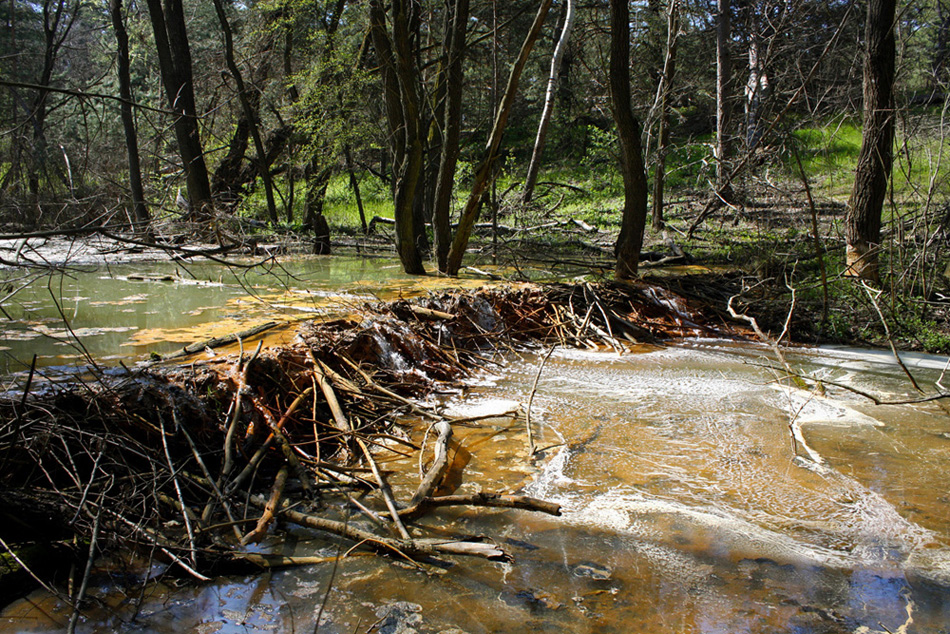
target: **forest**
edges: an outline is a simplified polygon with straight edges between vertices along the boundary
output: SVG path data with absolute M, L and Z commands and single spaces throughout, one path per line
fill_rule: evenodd
M 457 275 L 474 225 L 481 217 L 548 216 L 556 196 L 616 230 L 617 276 L 635 275 L 649 204 L 654 230 L 669 222 L 686 226 L 689 240 L 710 216 L 778 213 L 762 200 L 773 194 L 812 205 L 819 217 L 844 204 L 848 212 L 804 228 L 837 267 L 844 236 L 850 272 L 877 281 L 880 257 L 906 293 L 925 296 L 942 281 L 940 245 L 947 203 L 944 146 L 949 6 L 942 0 L 906 2 L 788 1 L 581 3 L 368 3 L 283 1 L 19 2 L 3 2 L 0 210 L 7 234 L 104 228 L 155 237 L 158 224 L 172 219 L 196 223 L 190 236 L 229 241 L 217 228 L 312 233 L 316 251 L 328 250 L 331 230 L 367 229 L 367 214 L 393 218 L 396 249 L 406 272 L 422 273 L 429 257 L 438 271 Z M 903 251 L 923 241 L 934 248 L 909 256 Z M 910 259 L 911 272 L 889 258 L 896 252 Z
M 561 631 L 717 631 L 886 632 L 943 626 L 950 575 L 950 524 L 942 479 L 949 468 L 945 377 L 950 343 L 950 0 L 0 0 L 0 525 L 0 631 L 182 631 L 179 622 L 204 631 L 508 631 L 557 627 Z

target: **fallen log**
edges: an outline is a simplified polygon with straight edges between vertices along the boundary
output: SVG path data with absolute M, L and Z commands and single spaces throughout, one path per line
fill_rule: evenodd
M 279 322 L 268 322 L 240 332 L 213 338 L 187 345 L 180 350 L 162 357 L 162 360 L 166 360 L 175 359 L 202 351 L 207 348 L 212 349 L 226 345 L 260 334 L 277 326 Z
M 429 497 L 422 500 L 415 506 L 409 507 L 400 511 L 400 516 L 409 521 L 416 519 L 432 508 L 451 506 L 468 506 L 518 509 L 539 512 L 555 516 L 561 516 L 561 508 L 559 504 L 536 499 L 526 496 L 479 492 L 475 494 L 465 495 L 452 495 L 437 497 Z
M 495 561 L 510 561 L 511 557 L 495 544 L 460 540 L 417 539 L 399 540 L 381 536 L 355 527 L 350 524 L 306 514 L 285 507 L 278 512 L 286 520 L 299 525 L 334 534 L 348 539 L 382 554 L 394 555 L 414 559 L 422 559 L 444 555 L 463 555 L 477 557 Z M 266 504 L 266 500 L 260 496 L 252 496 L 250 500 L 251 504 L 263 508 Z

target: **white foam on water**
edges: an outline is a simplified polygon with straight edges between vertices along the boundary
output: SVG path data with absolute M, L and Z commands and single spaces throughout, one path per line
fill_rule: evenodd
M 791 537 L 762 527 L 714 508 L 695 508 L 673 501 L 648 498 L 638 494 L 621 494 L 617 492 L 609 492 L 592 500 L 586 506 L 565 512 L 565 521 L 610 530 L 678 550 L 689 549 L 690 543 L 676 543 L 677 536 L 670 535 L 669 525 L 678 525 L 682 529 L 680 539 L 692 540 L 708 554 L 733 559 L 754 559 L 765 558 L 781 563 L 849 569 L 857 563 L 851 554 L 796 540 Z
M 562 446 L 552 458 L 545 463 L 541 471 L 532 482 L 525 487 L 525 493 L 529 496 L 556 502 L 566 506 L 574 503 L 575 499 L 564 494 L 568 487 L 575 483 L 573 479 L 567 476 L 565 472 L 570 459 L 571 451 L 567 446 Z
M 777 390 L 785 395 L 785 406 L 799 424 L 818 424 L 848 427 L 858 425 L 880 427 L 884 425 L 881 421 L 859 411 L 848 404 L 816 393 L 781 385 L 771 384 L 772 388 Z
M 469 398 L 464 400 L 456 401 L 449 404 L 444 413 L 448 416 L 458 418 L 469 418 L 495 416 L 501 417 L 520 407 L 520 403 L 514 400 L 501 398 Z

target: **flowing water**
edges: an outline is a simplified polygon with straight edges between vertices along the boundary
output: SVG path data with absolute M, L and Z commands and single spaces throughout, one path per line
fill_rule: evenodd
M 328 562 L 254 577 L 221 579 L 200 589 L 175 589 L 155 583 L 143 597 L 121 595 L 107 575 L 97 580 L 104 607 L 91 610 L 79 631 L 221 632 L 310 631 L 325 598 L 320 632 L 480 632 L 819 633 L 950 632 L 950 513 L 946 483 L 950 468 L 950 417 L 940 402 L 878 406 L 854 393 L 829 385 L 835 382 L 894 401 L 916 398 L 904 373 L 887 355 L 856 350 L 806 349 L 786 354 L 793 371 L 827 382 L 824 395 L 783 386 L 776 380 L 770 350 L 756 346 L 699 341 L 668 347 L 645 347 L 620 356 L 613 352 L 558 350 L 544 365 L 531 408 L 541 459 L 528 460 L 523 418 L 498 417 L 456 432 L 472 455 L 460 492 L 507 489 L 562 503 L 561 518 L 508 510 L 438 510 L 419 523 L 432 535 L 487 535 L 515 557 L 510 565 L 462 558 L 442 566 L 418 566 L 374 556 L 347 557 L 334 567 L 338 543 L 290 526 L 268 546 L 283 554 L 328 556 Z M 528 402 L 541 357 L 529 354 L 508 358 L 506 366 L 448 401 L 463 416 L 505 411 Z M 2 615 L 4 631 L 53 631 L 68 618 L 68 607 L 39 594 L 8 608 Z M 907 355 L 906 362 L 924 389 L 934 391 L 947 359 Z M 394 482 L 398 498 L 406 499 L 415 482 Z

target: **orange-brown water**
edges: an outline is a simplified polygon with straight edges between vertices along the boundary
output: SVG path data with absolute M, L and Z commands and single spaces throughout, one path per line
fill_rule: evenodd
M 439 510 L 420 523 L 437 534 L 489 535 L 515 557 L 510 565 L 465 558 L 422 568 L 383 558 L 353 557 L 339 562 L 320 632 L 584 632 L 705 633 L 950 632 L 950 519 L 946 483 L 950 474 L 950 417 L 938 403 L 876 407 L 852 393 L 829 387 L 823 396 L 776 385 L 765 348 L 699 342 L 670 348 L 645 348 L 620 356 L 610 352 L 558 351 L 545 364 L 532 408 L 537 446 L 550 447 L 534 464 L 527 458 L 524 418 L 496 418 L 456 432 L 472 454 L 461 491 L 512 490 L 562 503 L 562 518 L 515 511 Z M 95 589 L 106 605 L 89 611 L 79 631 L 222 632 L 311 631 L 334 567 L 329 563 L 252 577 L 221 579 L 201 589 L 176 590 L 155 583 L 139 606 L 139 596 L 123 596 L 107 577 Z M 854 351 L 804 351 L 788 354 L 794 371 L 898 399 L 915 396 L 902 372 L 885 357 Z M 462 415 L 506 411 L 529 398 L 539 358 L 530 355 L 508 359 L 506 367 L 448 403 Z M 69 608 L 39 593 L 3 612 L 2 631 L 56 631 L 68 618 Z M 287 526 L 270 547 L 285 554 L 335 554 L 336 542 Z M 933 392 L 944 360 L 924 357 L 911 367 L 922 387 Z M 394 483 L 397 496 L 406 499 L 415 482 L 408 476 Z

